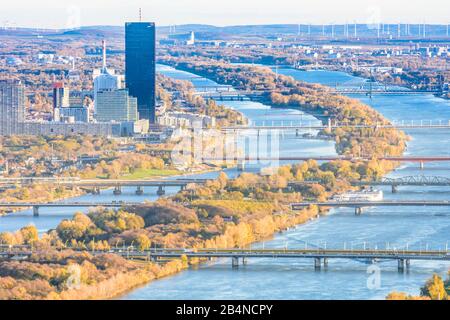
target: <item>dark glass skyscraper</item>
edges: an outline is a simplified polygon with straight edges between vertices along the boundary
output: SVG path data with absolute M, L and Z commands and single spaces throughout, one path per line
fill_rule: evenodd
M 149 119 L 151 124 L 155 122 L 156 86 L 155 54 L 156 38 L 155 24 L 147 22 L 133 22 L 131 23 L 126 23 L 125 30 L 125 50 L 126 59 L 125 68 L 126 86 L 131 96 L 137 98 L 139 119 Z

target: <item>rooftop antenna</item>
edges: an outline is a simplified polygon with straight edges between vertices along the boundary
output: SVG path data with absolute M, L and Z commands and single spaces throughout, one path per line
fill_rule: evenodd
M 102 40 L 102 57 L 103 55 L 102 62 L 102 69 L 105 73 L 106 69 L 106 41 L 104 40 Z

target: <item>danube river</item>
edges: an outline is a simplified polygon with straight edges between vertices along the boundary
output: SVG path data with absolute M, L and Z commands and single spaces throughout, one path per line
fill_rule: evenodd
M 445 276 L 450 264 L 435 262 L 412 262 L 410 273 L 398 274 L 396 261 L 379 263 L 380 286 L 374 285 L 373 276 L 367 273 L 369 265 L 364 261 L 330 260 L 328 269 L 315 272 L 312 260 L 294 260 L 250 259 L 248 265 L 234 271 L 229 260 L 220 260 L 191 269 L 170 277 L 153 282 L 124 295 L 123 299 L 383 299 L 390 291 L 397 290 L 417 294 L 421 285 L 434 271 Z M 313 247 L 342 248 L 383 247 L 398 248 L 445 248 L 450 229 L 450 214 L 446 208 L 400 207 L 396 208 L 369 208 L 358 218 L 351 209 L 333 210 L 329 216 L 315 220 L 284 233 L 276 235 L 272 240 L 254 245 L 254 247 L 295 248 Z M 375 96 L 372 100 L 364 96 L 363 100 L 392 120 L 450 120 L 450 102 L 428 95 L 408 96 Z M 0 231 L 12 231 L 31 223 L 35 224 L 41 232 L 56 227 L 59 222 L 72 216 L 75 209 L 42 209 L 40 218 L 33 218 L 30 210 L 0 218 Z M 259 103 L 247 101 L 225 103 L 242 112 L 254 123 L 277 121 L 292 121 L 318 123 L 315 119 L 296 110 L 282 109 L 272 109 Z M 417 155 L 450 155 L 448 148 L 450 137 L 447 130 L 435 131 L 414 130 L 408 132 L 412 138 L 406 154 Z M 335 155 L 334 143 L 330 141 L 303 139 L 292 134 L 278 136 L 281 156 L 316 156 Z M 386 199 L 406 199 L 419 200 L 449 199 L 450 188 L 412 187 L 400 187 L 399 193 L 392 195 L 389 188 L 384 189 Z M 338 72 L 316 71 L 305 72 L 289 69 L 279 69 L 280 73 L 292 76 L 299 80 L 330 85 L 359 79 Z M 122 196 L 113 196 L 111 190 L 103 191 L 101 195 L 86 195 L 69 201 L 140 201 L 157 199 L 156 188 L 147 188 L 143 196 L 134 195 L 135 188 L 124 188 Z M 429 163 L 422 172 L 416 164 L 405 164 L 390 176 L 431 175 L 450 177 L 450 163 Z M 196 86 L 212 85 L 212 81 L 195 77 L 191 74 L 163 66 L 158 66 L 158 71 L 174 78 L 191 80 Z M 217 172 L 193 176 L 214 178 Z M 231 178 L 239 173 L 231 168 L 227 173 Z M 178 188 L 167 188 L 167 195 L 176 193 Z M 248 166 L 247 170 L 258 171 L 260 166 Z
M 231 268 L 231 262 L 224 259 L 189 270 L 168 278 L 155 281 L 126 295 L 124 299 L 384 299 L 389 292 L 397 290 L 418 294 L 420 286 L 435 272 L 445 275 L 450 264 L 435 262 L 412 262 L 409 273 L 399 274 L 395 261 L 379 263 L 379 287 L 369 271 L 365 261 L 330 260 L 328 269 L 316 272 L 311 260 L 250 259 L 249 264 L 236 270 Z M 258 244 L 253 247 L 295 248 L 314 247 L 356 248 L 369 247 L 424 248 L 445 248 L 450 233 L 450 213 L 447 208 L 400 207 L 396 208 L 372 208 L 365 210 L 362 216 L 357 217 L 351 209 L 333 210 L 329 216 L 318 219 L 289 231 L 275 236 L 273 240 Z M 381 112 L 391 120 L 450 120 L 450 102 L 427 95 L 414 96 L 377 96 L 372 100 L 365 98 L 361 99 Z M 448 131 L 428 131 L 417 130 L 408 132 L 412 137 L 406 154 L 417 155 L 450 155 L 448 148 L 450 136 Z M 255 102 L 227 102 L 226 104 L 242 112 L 252 120 L 278 120 L 295 121 L 303 117 L 299 111 L 280 109 L 272 109 Z M 302 140 L 292 136 L 282 137 L 280 144 L 283 153 L 309 155 L 329 155 L 334 153 L 329 142 L 317 140 Z M 389 188 L 384 189 L 386 199 L 449 199 L 450 188 L 401 187 L 398 194 L 392 195 Z M 353 77 L 342 73 L 321 71 L 305 72 L 282 68 L 279 72 L 304 81 L 333 85 L 337 82 L 358 81 Z M 424 172 L 420 170 L 417 164 L 405 164 L 390 176 L 429 175 L 450 176 L 450 166 L 445 163 L 426 164 Z M 189 79 L 193 75 L 160 66 L 159 70 L 169 76 L 180 79 Z M 209 80 L 191 79 L 198 86 L 212 84 Z

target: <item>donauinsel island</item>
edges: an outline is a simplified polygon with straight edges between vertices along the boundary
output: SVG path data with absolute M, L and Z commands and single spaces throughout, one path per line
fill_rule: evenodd
M 271 315 L 272 303 L 246 305 L 247 300 L 450 300 L 450 23 L 448 4 L 438 0 L 381 2 L 378 6 L 366 0 L 318 1 L 145 1 L 115 2 L 75 0 L 70 4 L 47 1 L 19 0 L 2 4 L 0 11 L 0 300 L 216 300 L 244 301 L 240 310 L 223 307 L 225 314 Z M 171 314 L 209 316 L 222 311 L 180 304 Z

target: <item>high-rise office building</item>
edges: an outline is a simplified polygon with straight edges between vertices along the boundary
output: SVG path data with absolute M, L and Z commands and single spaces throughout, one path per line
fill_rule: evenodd
M 96 113 L 95 117 L 97 121 L 102 122 L 108 122 L 110 121 L 121 122 L 138 121 L 137 103 L 137 99 L 130 96 L 127 89 L 121 89 L 119 90 L 109 90 L 99 91 L 97 94 Z
M 129 94 L 137 99 L 138 107 L 138 111 L 140 119 L 148 119 L 151 123 L 155 123 L 156 87 L 155 53 L 156 39 L 155 23 L 147 22 L 133 22 L 131 23 L 126 23 L 125 30 L 125 49 L 126 53 L 125 74 L 126 87 L 128 88 Z
M 53 85 L 53 107 L 54 109 L 58 108 L 69 107 L 70 103 L 69 99 L 70 93 L 69 88 L 65 87 L 63 82 L 55 82 Z
M 0 80 L 0 135 L 9 135 L 22 134 L 23 130 L 23 125 L 25 118 L 25 92 L 23 84 L 17 80 Z

